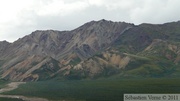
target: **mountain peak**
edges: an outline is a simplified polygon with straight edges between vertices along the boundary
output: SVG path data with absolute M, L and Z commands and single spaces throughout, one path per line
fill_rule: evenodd
M 0 43 L 10 43 L 8 41 L 4 40 L 2 41 L 0 41 Z

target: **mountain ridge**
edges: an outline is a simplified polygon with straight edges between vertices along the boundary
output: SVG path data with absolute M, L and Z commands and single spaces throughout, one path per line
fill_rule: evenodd
M 170 23 L 160 24 L 144 24 L 136 25 L 128 23 L 122 22 L 117 22 L 107 21 L 103 19 L 99 21 L 92 21 L 85 24 L 73 30 L 69 31 L 42 30 L 38 30 L 31 33 L 31 34 L 19 39 L 13 43 L 9 43 L 5 41 L 0 42 L 0 73 L 2 78 L 17 81 L 33 81 L 50 79 L 55 78 L 73 79 L 92 78 L 96 78 L 105 76 L 109 76 L 118 74 L 127 75 L 132 75 L 136 71 L 135 75 L 142 75 L 138 72 L 148 71 L 152 70 L 154 72 L 154 69 L 161 71 L 162 67 L 159 62 L 155 63 L 151 62 L 155 60 L 146 60 L 149 56 L 148 54 L 154 55 L 153 50 L 158 52 L 155 54 L 161 53 L 163 49 L 167 50 L 162 54 L 164 61 L 168 62 L 170 66 L 177 67 L 179 63 L 180 58 L 179 45 L 180 25 L 179 21 Z M 164 40 L 170 43 L 164 43 L 158 44 L 157 40 Z M 176 71 L 167 69 L 160 73 L 164 76 L 166 74 L 163 72 Z M 157 45 L 162 47 L 161 51 L 157 51 L 158 48 L 152 48 Z M 151 76 L 156 75 L 156 73 L 145 73 L 147 76 Z M 156 56 L 152 58 L 160 58 Z M 145 61 L 145 63 L 141 62 Z

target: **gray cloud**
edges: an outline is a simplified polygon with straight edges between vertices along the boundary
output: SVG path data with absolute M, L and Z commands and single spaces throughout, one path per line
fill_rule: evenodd
M 55 30 L 71 30 L 87 22 L 92 20 L 96 20 L 105 19 L 115 21 L 123 21 L 137 24 L 144 23 L 163 23 L 167 22 L 180 20 L 180 14 L 178 11 L 180 4 L 180 0 L 37 0 L 29 0 L 29 2 L 25 2 L 22 0 L 17 0 L 13 6 L 9 9 L 5 6 L 2 6 L 4 2 L 0 2 L 0 12 L 3 16 L 0 17 L 0 40 L 7 40 L 12 42 L 25 35 L 29 34 L 33 31 L 38 30 L 54 29 Z M 8 9 L 6 12 L 1 9 Z

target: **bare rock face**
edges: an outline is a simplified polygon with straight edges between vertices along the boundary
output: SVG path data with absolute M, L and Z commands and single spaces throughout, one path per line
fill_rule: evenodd
M 56 72 L 60 69 L 66 64 L 76 62 L 83 61 L 106 48 L 112 43 L 121 35 L 124 30 L 133 26 L 134 25 L 122 22 L 114 22 L 103 20 L 95 21 L 89 22 L 83 25 L 78 28 L 71 31 L 63 31 L 45 30 L 47 31 L 38 30 L 12 43 L 4 42 L 0 42 L 0 60 L 4 62 L 1 65 L 2 78 L 6 78 L 12 80 L 22 81 L 26 80 L 32 81 L 41 79 L 45 79 L 40 75 L 44 73 L 38 73 L 34 71 L 48 72 L 45 71 L 49 69 L 50 72 L 47 73 L 47 75 L 54 75 L 55 72 L 53 68 L 55 68 Z M 45 63 L 49 57 L 53 59 L 54 63 L 51 60 L 49 64 Z M 91 68 L 90 72 L 94 72 L 98 71 L 94 68 Z M 43 69 L 43 65 L 47 65 L 47 69 Z M 55 63 L 57 67 L 53 67 Z
M 9 42 L 5 41 L 1 41 L 0 44 L 0 54 L 3 54 L 3 51 L 4 53 L 10 44 Z

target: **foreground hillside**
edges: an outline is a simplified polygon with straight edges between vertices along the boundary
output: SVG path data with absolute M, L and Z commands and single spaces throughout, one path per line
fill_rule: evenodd
M 103 20 L 98 21 L 92 21 L 87 23 L 83 25 L 78 28 L 71 31 L 57 31 L 51 30 L 41 31 L 39 30 L 31 33 L 31 34 L 19 39 L 13 43 L 5 42 L 7 41 L 0 42 L 0 72 L 1 78 L 16 81 L 32 81 L 52 79 L 79 79 L 90 78 L 92 79 L 102 77 L 108 77 L 113 75 L 117 75 L 121 77 L 143 76 L 144 77 L 165 77 L 167 76 L 178 77 L 180 72 L 179 64 L 180 62 L 180 22 L 167 23 L 159 25 L 147 24 L 135 25 L 123 22 L 115 22 Z

